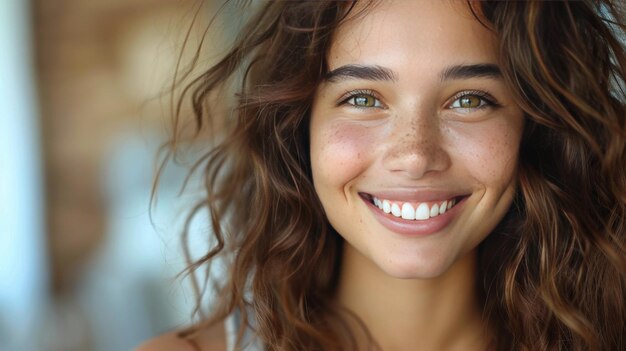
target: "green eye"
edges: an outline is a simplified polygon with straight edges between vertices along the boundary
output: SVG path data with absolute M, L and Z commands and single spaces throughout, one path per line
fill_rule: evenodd
M 457 97 L 449 106 L 449 108 L 456 109 L 478 109 L 490 106 L 497 105 L 488 98 L 489 97 L 484 97 L 479 94 L 472 94 L 464 93 L 466 94 Z
M 358 106 L 365 107 L 374 107 L 376 102 L 374 97 L 370 96 L 357 96 L 355 97 L 354 98 L 354 104 Z
M 382 107 L 381 102 L 375 96 L 368 94 L 355 94 L 344 101 L 348 104 L 356 107 L 363 108 L 378 107 Z
M 459 99 L 459 101 L 460 107 L 465 108 L 475 108 L 480 106 L 482 101 L 479 97 L 471 95 L 467 96 L 465 96 Z

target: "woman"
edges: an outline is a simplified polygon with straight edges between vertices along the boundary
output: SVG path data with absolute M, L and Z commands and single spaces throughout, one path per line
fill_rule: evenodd
M 423 1 L 337 2 L 268 2 L 246 27 L 230 53 L 191 86 L 199 130 L 207 123 L 221 126 L 222 138 L 203 160 L 208 196 L 196 209 L 209 208 L 217 243 L 212 251 L 189 267 L 192 272 L 220 256 L 230 264 L 226 280 L 219 285 L 218 301 L 206 321 L 183 332 L 164 336 L 145 344 L 141 350 L 401 350 L 626 350 L 626 138 L 624 18 L 617 2 L 601 1 L 553 2 L 473 2 Z M 227 115 L 219 97 L 236 81 L 238 98 Z

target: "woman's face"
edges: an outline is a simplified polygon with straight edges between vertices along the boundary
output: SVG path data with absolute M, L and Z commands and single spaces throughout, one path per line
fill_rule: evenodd
M 426 278 L 439 276 L 475 248 L 493 229 L 509 208 L 515 191 L 518 151 L 524 123 L 522 114 L 500 74 L 495 37 L 473 17 L 464 1 L 383 1 L 372 7 L 364 17 L 348 22 L 338 30 L 328 56 L 329 74 L 317 90 L 310 123 L 311 157 L 314 186 L 331 224 L 346 241 L 346 250 L 365 258 L 389 275 L 400 278 Z

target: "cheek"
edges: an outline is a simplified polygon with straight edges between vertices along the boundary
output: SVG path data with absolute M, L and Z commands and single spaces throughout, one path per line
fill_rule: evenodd
M 373 145 L 376 145 L 375 138 L 365 127 L 347 123 L 336 122 L 318 126 L 311 125 L 311 157 L 313 178 L 316 184 L 324 184 L 342 187 L 364 171 L 370 158 Z
M 453 148 L 458 151 L 458 160 L 466 165 L 465 167 L 472 175 L 476 179 L 485 184 L 500 185 L 505 188 L 513 179 L 516 173 L 518 156 L 522 127 L 522 123 L 511 123 L 503 119 L 483 126 L 470 126 L 464 130 L 457 131 L 452 139 L 454 143 Z

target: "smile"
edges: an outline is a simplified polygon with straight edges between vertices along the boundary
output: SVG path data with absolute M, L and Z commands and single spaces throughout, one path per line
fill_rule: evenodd
M 434 234 L 440 232 L 450 225 L 458 215 L 462 206 L 470 195 L 453 196 L 433 193 L 429 194 L 425 193 L 397 193 L 392 198 L 379 194 L 375 195 L 364 193 L 359 194 L 378 222 L 391 231 L 406 236 L 421 236 Z M 387 195 L 394 195 L 393 192 Z
M 372 203 L 385 213 L 408 220 L 427 220 L 430 218 L 442 215 L 456 205 L 456 198 L 447 199 L 442 201 L 414 203 L 397 201 L 382 199 L 372 196 Z

